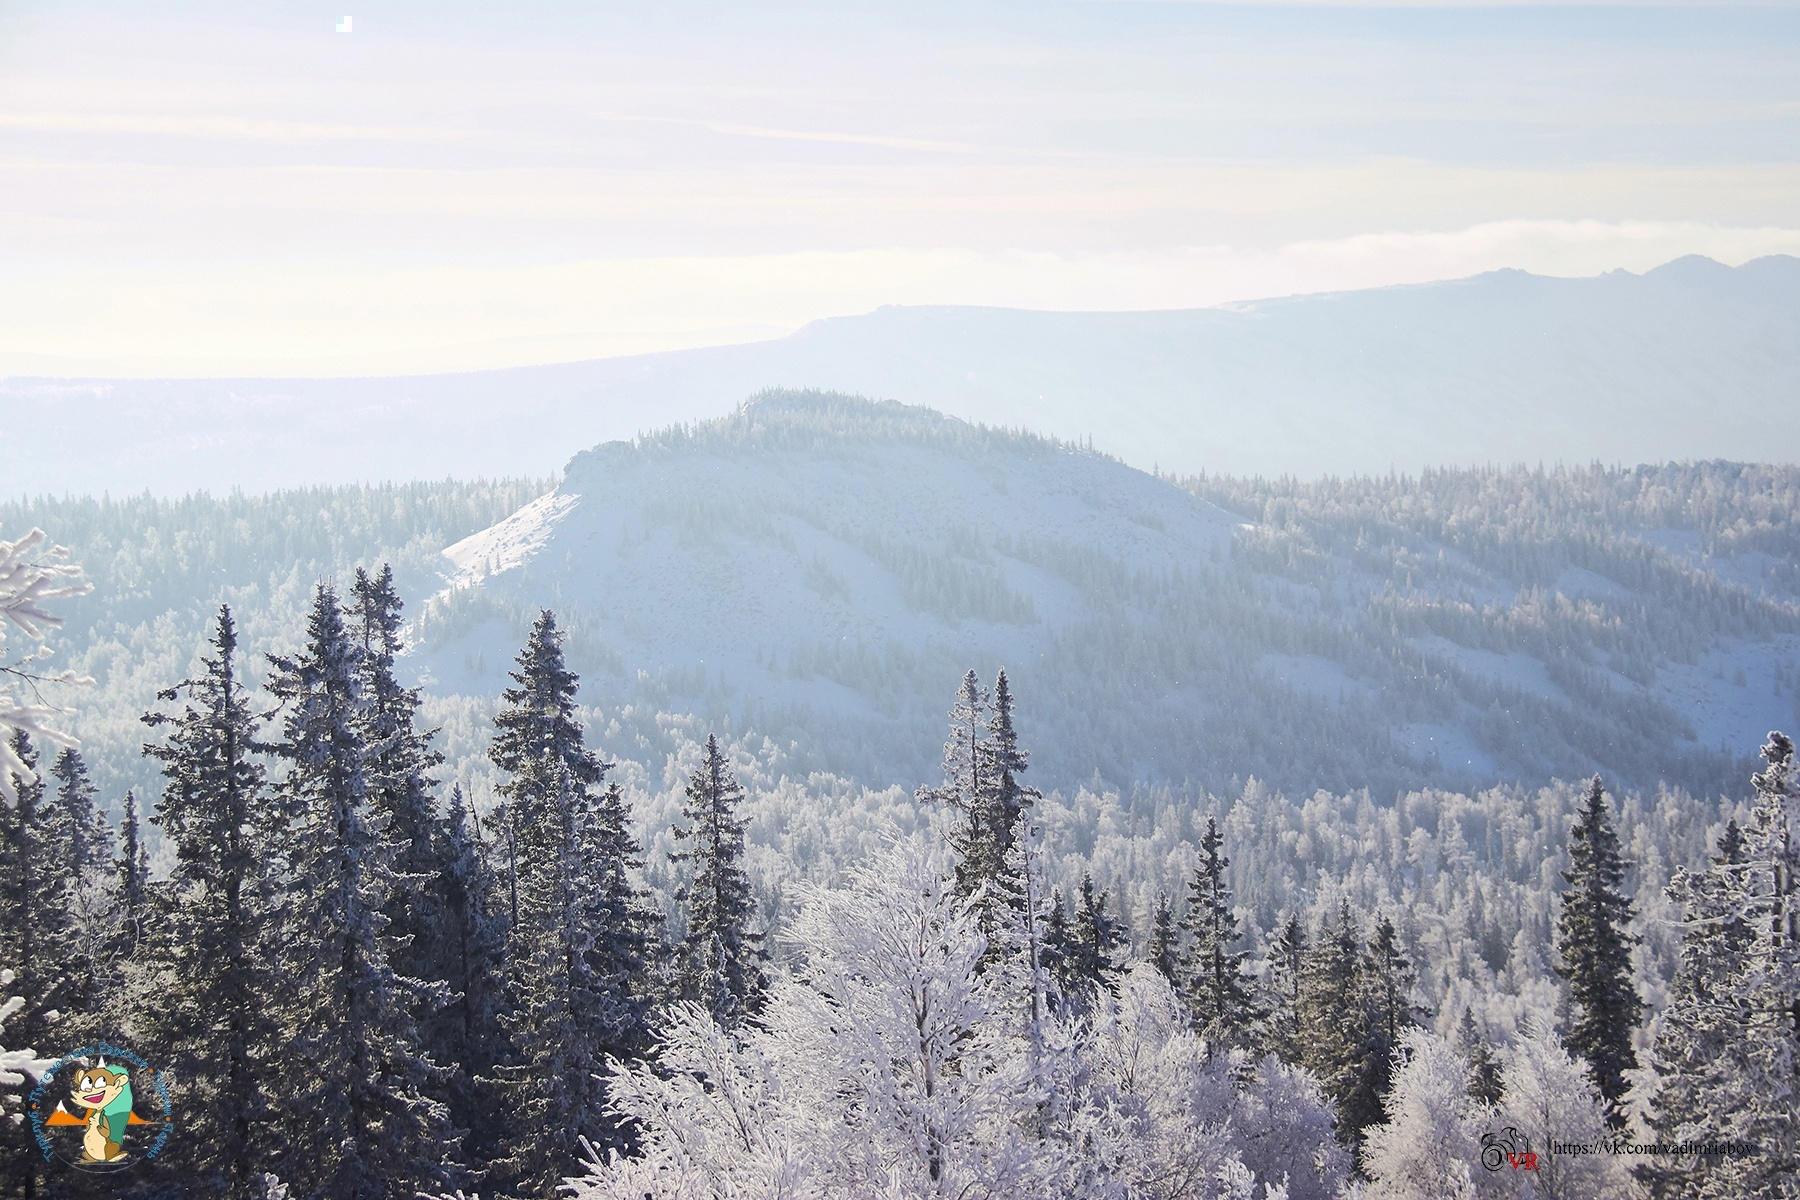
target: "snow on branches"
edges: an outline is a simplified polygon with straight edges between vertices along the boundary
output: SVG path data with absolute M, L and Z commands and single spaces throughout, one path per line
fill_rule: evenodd
M 53 723 L 63 710 L 44 704 L 38 687 L 43 684 L 75 684 L 92 682 L 68 670 L 49 672 L 37 666 L 50 656 L 49 648 L 41 644 L 48 629 L 62 624 L 44 605 L 91 591 L 93 585 L 83 580 L 81 567 L 66 562 L 68 551 L 63 547 L 50 544 L 43 530 L 35 528 L 16 541 L 0 541 L 0 799 L 9 804 L 17 803 L 16 781 L 35 781 L 36 773 L 20 757 L 13 743 L 20 733 L 70 747 L 77 742 Z M 6 640 L 13 629 L 37 645 L 18 657 L 7 655 Z

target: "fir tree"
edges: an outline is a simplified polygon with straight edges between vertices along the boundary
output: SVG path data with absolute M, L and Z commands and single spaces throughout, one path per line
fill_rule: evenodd
M 1501 1067 L 1477 1025 L 1471 1008 L 1466 1006 L 1458 1030 L 1456 1048 L 1467 1066 L 1467 1080 L 1466 1091 L 1469 1097 L 1485 1105 L 1496 1105 L 1501 1098 Z
M 15 970 L 17 992 L 34 997 L 34 1003 L 8 1020 L 9 1036 L 15 1045 L 44 1048 L 63 1039 L 55 1015 L 76 996 L 81 981 L 65 964 L 65 953 L 72 940 L 73 926 L 67 907 L 66 846 L 60 844 L 54 808 L 46 796 L 45 772 L 38 770 L 38 754 L 27 732 L 15 729 L 7 732 L 12 757 L 29 775 L 14 772 L 8 781 L 14 800 L 10 805 L 0 798 L 0 962 Z M 35 1196 L 40 1166 L 28 1126 L 0 1119 L 0 1170 L 22 1195 Z M 5 1107 L 17 1113 L 19 1100 L 13 1098 Z
M 535 622 L 495 722 L 497 731 L 489 757 L 510 776 L 500 787 L 515 848 L 512 868 L 518 915 L 508 932 L 508 987 L 512 1051 L 505 1071 L 509 1116 L 504 1158 L 494 1166 L 500 1181 L 516 1191 L 547 1194 L 584 1157 L 582 1138 L 599 1147 L 621 1147 L 625 1138 L 607 1110 L 605 1074 L 609 1058 L 641 1052 L 650 960 L 646 919 L 628 877 L 636 862 L 622 796 L 615 787 L 599 791 L 608 765 L 587 748 L 574 703 L 579 680 L 565 665 L 553 614 L 545 610 Z
M 671 855 L 672 862 L 692 862 L 690 879 L 676 897 L 687 905 L 686 933 L 679 953 L 683 994 L 705 1006 L 722 1025 L 733 1025 L 758 1007 L 767 985 L 761 964 L 761 934 L 750 931 L 755 906 L 750 884 L 741 864 L 744 848 L 744 827 L 734 813 L 743 795 L 714 736 L 709 735 L 701 764 L 688 781 L 682 816 L 686 824 L 672 830 L 677 839 L 691 844 L 692 849 Z
M 112 832 L 93 802 L 97 793 L 79 751 L 66 747 L 57 757 L 50 773 L 58 786 L 46 805 L 50 873 L 64 909 L 65 938 L 58 952 L 64 984 L 60 1007 L 65 1016 L 64 1036 L 85 1039 L 101 1027 L 99 1009 L 105 989 L 102 977 L 110 972 L 110 961 L 117 942 L 118 901 L 112 870 Z
M 120 856 L 116 865 L 121 914 L 121 923 L 126 955 L 136 948 L 142 936 L 148 881 L 148 853 L 143 841 L 139 808 L 134 790 L 127 789 L 121 828 Z
M 393 673 L 394 660 L 402 649 L 402 603 L 394 588 L 391 566 L 384 564 L 377 576 L 357 569 L 348 614 L 359 653 L 362 694 L 361 736 L 370 750 L 364 770 L 369 803 L 385 819 L 385 838 L 393 847 L 388 899 L 384 911 L 393 950 L 393 968 L 403 977 L 424 981 L 443 979 L 445 949 L 437 942 L 443 926 L 439 892 L 431 885 L 443 868 L 436 855 L 441 848 L 429 774 L 443 759 L 431 746 L 432 732 L 417 729 L 418 690 L 400 686 Z
M 1415 980 L 1411 965 L 1403 952 L 1393 923 L 1384 915 L 1377 920 L 1356 972 L 1361 1009 L 1347 1014 L 1347 1023 L 1361 1033 L 1353 1079 L 1340 1105 L 1345 1124 L 1359 1133 L 1384 1120 L 1386 1101 L 1392 1087 L 1394 1060 L 1403 1033 L 1415 1024 L 1415 1011 L 1410 999 Z
M 1555 970 L 1566 982 L 1574 1011 L 1570 1027 L 1564 1032 L 1563 1044 L 1571 1055 L 1588 1063 L 1595 1084 L 1617 1125 L 1625 1119 L 1619 1105 L 1626 1088 L 1624 1072 L 1638 1065 L 1631 1037 L 1644 1008 L 1632 976 L 1631 948 L 1638 940 L 1627 931 L 1635 911 L 1622 889 L 1625 870 L 1618 839 L 1607 816 L 1604 787 L 1597 775 L 1589 785 L 1585 808 L 1570 834 L 1571 869 L 1564 874 L 1566 888 L 1557 926 L 1556 948 L 1562 961 Z
M 1167 892 L 1158 890 L 1151 922 L 1151 939 L 1144 959 L 1174 986 L 1180 988 L 1179 964 L 1183 957 L 1178 929 Z
M 362 655 L 344 622 L 335 591 L 323 583 L 316 590 L 304 650 L 298 658 L 275 657 L 269 689 L 284 705 L 282 739 L 274 749 L 290 766 L 281 791 L 294 823 L 285 841 L 292 903 L 285 915 L 287 1005 L 294 1046 L 283 1077 L 285 1117 L 294 1138 L 281 1175 L 321 1194 L 353 1200 L 406 1196 L 447 1182 L 446 1164 L 457 1152 L 444 1105 L 425 1093 L 435 1069 L 422 1052 L 412 1004 L 418 1000 L 392 968 L 385 912 L 396 848 L 387 835 L 387 817 L 371 803 L 369 767 L 376 750 L 364 737 L 370 725 Z
M 1126 937 L 1124 926 L 1107 911 L 1108 897 L 1105 891 L 1096 889 L 1090 874 L 1083 873 L 1073 914 L 1053 926 L 1049 936 L 1056 945 L 1055 960 L 1058 980 L 1064 999 L 1078 1011 L 1086 1011 L 1099 993 L 1113 989 L 1122 971 Z
M 1201 840 L 1201 859 L 1190 882 L 1187 910 L 1181 925 L 1188 938 L 1188 953 L 1182 965 L 1183 989 L 1196 1029 L 1212 1049 L 1246 1046 L 1257 1018 L 1246 962 L 1248 953 L 1230 949 L 1238 940 L 1238 922 L 1232 906 L 1232 894 L 1224 879 L 1229 860 L 1222 852 L 1223 838 L 1211 816 Z
M 1308 961 L 1309 945 L 1304 927 L 1297 916 L 1291 914 L 1280 928 L 1269 955 L 1266 1015 L 1262 1039 L 1267 1049 L 1291 1066 L 1303 1065 L 1307 1057 L 1306 1043 L 1302 1032 L 1301 1007 L 1302 983 Z
M 186 1131 L 172 1146 L 173 1155 L 233 1197 L 249 1197 L 279 1142 L 272 1109 L 274 1067 L 285 1051 L 275 1019 L 277 930 L 269 855 L 286 826 L 268 795 L 257 754 L 257 719 L 236 673 L 236 629 L 229 607 L 221 607 L 201 674 L 158 693 L 159 701 L 187 700 L 177 712 L 151 712 L 142 719 L 164 737 L 143 752 L 160 763 L 166 782 L 152 818 L 174 853 L 170 879 L 149 888 L 152 919 L 145 943 L 149 980 L 163 992 L 155 1016 L 160 1063 L 173 1080 Z
M 64 748 L 55 761 L 51 773 L 57 784 L 54 810 L 55 838 L 64 857 L 62 870 L 71 881 L 79 880 L 89 872 L 106 870 L 110 866 L 113 838 L 105 817 L 96 809 L 94 800 L 97 793 L 81 754 L 73 748 Z
M 452 1123 L 467 1132 L 463 1146 L 471 1164 L 486 1162 L 498 1155 L 505 1125 L 498 1118 L 499 1098 L 493 1081 L 508 1049 L 504 1027 L 505 955 L 508 925 L 501 883 L 488 860 L 473 813 L 469 810 L 460 787 L 453 788 L 443 836 L 442 872 L 436 882 L 444 923 L 441 941 L 451 1002 L 432 1015 L 427 1041 L 438 1064 L 449 1071 L 446 1092 Z
M 1361 937 L 1347 899 L 1340 902 L 1335 926 L 1328 921 L 1320 929 L 1301 971 L 1298 1006 L 1299 1035 L 1303 1049 L 1303 1064 L 1319 1080 L 1322 1091 L 1338 1105 L 1340 1139 L 1353 1151 L 1358 1148 L 1363 1127 L 1371 1120 L 1380 1120 L 1380 1113 L 1361 1108 L 1351 1111 L 1350 1104 L 1362 1090 L 1367 1027 L 1362 984 Z M 1366 1091 L 1359 1099 L 1368 1100 Z

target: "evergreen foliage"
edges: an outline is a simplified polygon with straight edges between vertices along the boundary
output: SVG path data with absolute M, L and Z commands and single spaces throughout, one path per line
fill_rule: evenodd
M 609 1058 L 636 1054 L 643 1049 L 651 969 L 650 922 L 629 873 L 639 865 L 621 792 L 615 787 L 600 789 L 609 765 L 588 749 L 574 701 L 580 680 L 565 665 L 554 614 L 545 610 L 535 623 L 504 696 L 490 756 L 509 776 L 499 789 L 507 801 L 510 889 L 516 889 L 516 918 L 510 919 L 506 945 L 510 1055 L 503 1071 L 508 1116 L 502 1156 L 493 1167 L 500 1183 L 518 1193 L 546 1192 L 583 1157 L 583 1139 L 596 1146 L 619 1146 L 624 1136 L 608 1112 L 604 1074 Z
M 1637 940 L 1628 930 L 1636 911 L 1622 889 L 1626 867 L 1616 833 L 1607 815 L 1604 786 L 1597 775 L 1589 784 L 1585 809 L 1570 834 L 1570 869 L 1563 875 L 1567 885 L 1557 926 L 1558 975 L 1566 981 L 1574 1014 L 1562 1040 L 1571 1055 L 1587 1062 L 1597 1088 L 1610 1107 L 1614 1124 L 1624 1123 L 1619 1104 L 1626 1090 L 1625 1072 L 1638 1066 L 1632 1038 L 1644 1008 L 1634 981 L 1630 950 Z
M 1182 985 L 1196 1029 L 1212 1049 L 1248 1047 L 1258 1015 L 1254 1005 L 1247 951 L 1233 949 L 1239 939 L 1238 920 L 1232 906 L 1232 894 L 1224 878 L 1229 859 L 1222 851 L 1224 839 L 1214 818 L 1209 816 L 1200 844 L 1200 860 L 1190 881 L 1187 908 L 1180 926 L 1187 935 L 1187 952 L 1182 965 Z
M 447 1182 L 456 1147 L 444 1104 L 429 1093 L 435 1069 L 423 1052 L 414 1009 L 424 985 L 395 973 L 387 918 L 396 852 L 388 817 L 373 801 L 371 767 L 384 744 L 368 741 L 375 698 L 367 692 L 364 656 L 346 624 L 333 587 L 318 585 L 301 655 L 275 658 L 269 689 L 283 704 L 282 738 L 273 749 L 289 766 L 280 790 L 282 813 L 290 819 L 278 842 L 291 878 L 283 925 L 283 1015 L 294 1044 L 285 1060 L 283 1120 L 290 1140 L 279 1174 L 307 1191 L 352 1200 L 400 1197 Z
M 708 735 L 701 764 L 688 780 L 681 824 L 672 833 L 692 848 L 670 855 L 671 861 L 690 864 L 688 879 L 675 898 L 685 904 L 686 930 L 679 952 L 678 972 L 682 996 L 702 1005 L 714 1020 L 730 1028 L 758 1009 L 767 987 L 760 946 L 764 935 L 751 929 L 756 903 L 742 865 L 745 827 L 735 812 L 744 795 L 714 735 Z
M 161 766 L 166 781 L 152 819 L 175 852 L 170 876 L 149 886 L 151 934 L 144 942 L 144 973 L 162 1001 L 153 1008 L 154 1049 L 173 1081 L 188 1132 L 171 1150 L 176 1160 L 234 1198 L 248 1197 L 281 1142 L 275 1120 L 277 1064 L 287 1060 L 277 1012 L 280 886 L 268 853 L 286 837 L 285 819 L 268 794 L 258 739 L 258 720 L 238 675 L 236 627 L 230 610 L 221 606 L 201 673 L 157 694 L 170 705 L 186 697 L 178 710 L 148 712 L 143 721 L 162 737 L 143 751 Z

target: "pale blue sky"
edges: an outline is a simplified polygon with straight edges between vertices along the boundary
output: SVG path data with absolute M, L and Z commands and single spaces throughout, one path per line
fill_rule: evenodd
M 710 5 L 392 3 L 167 5 L 0 3 L 0 373 L 217 374 L 443 370 L 578 358 L 764 336 L 884 303 L 983 303 L 1045 308 L 1171 307 L 1461 275 L 1506 265 L 1565 275 L 1647 267 L 1689 251 L 1732 261 L 1800 249 L 1800 8 L 1232 6 L 1182 3 Z

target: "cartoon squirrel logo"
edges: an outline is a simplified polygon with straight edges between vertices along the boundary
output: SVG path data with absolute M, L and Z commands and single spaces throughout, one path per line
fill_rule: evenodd
M 50 1119 L 51 1124 L 77 1123 L 84 1125 L 82 1163 L 111 1163 L 125 1157 L 124 1140 L 129 1123 L 144 1123 L 132 1114 L 133 1097 L 129 1072 L 124 1066 L 108 1067 L 103 1056 L 98 1066 L 78 1069 L 73 1080 L 70 1097 L 78 1110 L 85 1110 L 85 1116 L 73 1115 L 59 1103 L 57 1113 Z

